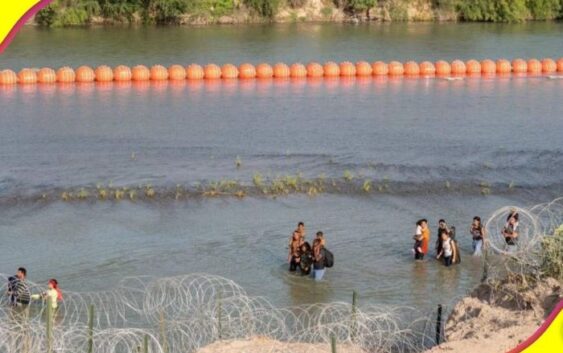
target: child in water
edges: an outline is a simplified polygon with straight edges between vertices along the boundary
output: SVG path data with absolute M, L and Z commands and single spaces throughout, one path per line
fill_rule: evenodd
M 447 267 L 451 266 L 455 257 L 456 259 L 456 247 L 453 243 L 452 239 L 450 237 L 449 232 L 444 229 L 441 232 L 440 237 L 442 241 L 442 248 L 441 252 L 437 255 L 437 259 L 440 259 L 443 255 L 444 265 Z

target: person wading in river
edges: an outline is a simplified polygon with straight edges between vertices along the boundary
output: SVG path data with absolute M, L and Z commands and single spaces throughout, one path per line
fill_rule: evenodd
M 303 243 L 300 234 L 296 231 L 294 231 L 292 237 L 291 241 L 289 245 L 288 261 L 290 265 L 289 268 L 289 272 L 295 272 L 298 266 L 300 261 L 300 248 Z
M 481 218 L 477 216 L 474 216 L 472 224 L 470 228 L 470 233 L 472 237 L 473 256 L 482 256 L 482 250 L 484 246 L 486 232 L 484 227 L 483 227 L 481 222 Z

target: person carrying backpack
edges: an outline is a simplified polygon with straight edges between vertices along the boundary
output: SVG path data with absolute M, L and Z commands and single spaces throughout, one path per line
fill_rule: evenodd
M 324 243 L 324 233 L 320 231 L 316 233 L 316 238 L 313 243 L 313 276 L 316 281 L 320 281 L 323 277 L 325 272 L 325 268 L 329 268 L 333 266 L 334 262 L 334 256 L 330 251 L 325 248 Z

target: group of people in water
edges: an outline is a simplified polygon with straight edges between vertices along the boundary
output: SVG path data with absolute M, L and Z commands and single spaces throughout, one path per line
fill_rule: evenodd
M 53 278 L 48 281 L 47 286 L 47 290 L 38 294 L 32 294 L 29 284 L 27 281 L 27 270 L 23 267 L 19 267 L 15 275 L 8 278 L 7 294 L 10 305 L 16 308 L 22 309 L 24 310 L 28 308 L 32 300 L 44 300 L 49 303 L 53 309 L 57 309 L 59 303 L 63 300 L 63 296 L 57 280 Z
M 325 273 L 325 269 L 333 266 L 333 255 L 326 247 L 326 241 L 323 231 L 318 231 L 313 242 L 312 247 L 306 240 L 306 231 L 304 222 L 299 222 L 297 228 L 293 232 L 289 242 L 288 252 L 289 272 L 295 272 L 299 269 L 301 275 L 312 275 L 316 281 L 320 281 L 323 277 Z
M 440 219 L 438 223 L 438 236 L 435 247 L 436 254 L 436 258 L 442 262 L 447 267 L 461 262 L 460 253 L 456 239 L 456 230 L 454 226 L 449 226 L 444 219 Z M 415 235 L 413 236 L 414 242 L 413 252 L 415 260 L 423 260 L 428 251 L 430 239 L 430 232 L 427 219 L 420 219 L 416 224 Z M 472 237 L 472 247 L 474 256 L 480 256 L 487 243 L 487 232 L 483 225 L 480 217 L 475 216 L 469 229 L 469 232 Z M 505 226 L 503 227 L 502 234 L 505 240 L 508 252 L 516 246 L 518 237 L 519 213 L 515 210 L 511 210 L 507 216 Z

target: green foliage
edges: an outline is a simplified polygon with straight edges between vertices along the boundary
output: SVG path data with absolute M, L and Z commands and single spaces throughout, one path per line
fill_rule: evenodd
M 244 4 L 258 13 L 260 16 L 272 19 L 276 14 L 280 4 L 280 0 L 244 0 Z
M 459 7 L 461 15 L 464 20 L 475 21 L 500 22 L 521 22 L 527 19 L 529 15 L 529 12 L 526 6 L 526 0 L 475 0 L 473 1 L 465 0 L 461 2 Z
M 35 19 L 36 23 L 42 26 L 44 26 L 51 27 L 54 23 L 56 19 L 57 15 L 57 11 L 55 5 L 52 4 L 48 6 L 39 11 L 35 17 Z
M 543 259 L 541 269 L 543 275 L 555 278 L 563 282 L 563 224 L 555 230 L 554 235 L 543 238 L 542 243 L 542 257 Z
M 526 4 L 530 12 L 534 19 L 539 20 L 543 20 L 556 19 L 561 15 L 561 11 L 563 7 L 563 2 L 560 0 L 527 0 Z

